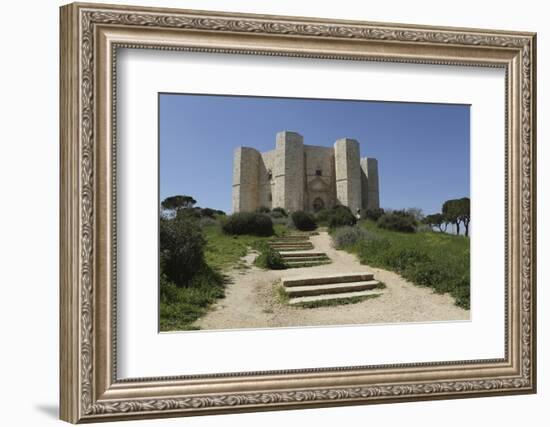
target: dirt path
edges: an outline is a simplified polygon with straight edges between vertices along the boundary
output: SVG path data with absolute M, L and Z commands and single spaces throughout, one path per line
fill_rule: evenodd
M 321 232 L 318 236 L 310 237 L 316 251 L 323 251 L 332 259 L 332 263 L 315 267 L 296 268 L 279 271 L 259 269 L 251 264 L 258 254 L 250 252 L 243 260 L 249 268 L 230 270 L 231 283 L 227 286 L 225 298 L 218 301 L 206 315 L 194 324 L 202 329 L 255 328 L 294 326 L 332 325 L 407 322 L 417 322 L 455 320 L 469 320 L 470 312 L 455 306 L 451 296 L 434 294 L 431 289 L 416 286 L 408 282 L 395 273 L 360 264 L 355 256 L 344 251 L 335 250 L 331 245 L 331 239 L 327 232 Z M 354 304 L 327 307 L 311 308 L 291 307 L 280 303 L 276 295 L 277 282 L 280 278 L 307 275 L 315 276 L 329 274 L 364 272 L 373 272 L 376 280 L 384 282 L 387 288 L 382 291 L 379 297 Z

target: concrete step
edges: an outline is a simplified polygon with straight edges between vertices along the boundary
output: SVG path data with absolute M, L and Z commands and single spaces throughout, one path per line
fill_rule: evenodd
M 337 294 L 361 291 L 375 289 L 379 284 L 379 282 L 375 280 L 370 280 L 370 281 L 339 283 L 325 284 L 321 285 L 297 286 L 285 288 L 286 293 L 291 297 L 309 296 L 331 294 Z
M 332 261 L 328 258 L 325 259 L 313 260 L 284 261 L 288 268 L 294 268 L 309 267 L 327 264 L 331 262 Z
M 272 249 L 278 251 L 278 252 L 299 251 L 304 251 L 311 250 L 313 249 L 313 245 L 309 245 L 305 246 L 271 246 Z
M 284 251 L 278 251 L 281 256 L 286 257 L 293 258 L 310 257 L 323 256 L 327 256 L 325 252 L 297 251 L 286 252 Z
M 282 242 L 274 240 L 270 242 L 267 243 L 270 245 L 290 245 L 288 246 L 297 245 L 310 245 L 312 244 L 309 240 L 291 241 Z
M 286 287 L 298 286 L 317 285 L 335 283 L 357 282 L 362 281 L 368 281 L 373 280 L 374 277 L 372 273 L 366 272 L 362 272 L 358 273 L 336 274 L 316 277 L 306 276 L 302 277 L 282 278 L 282 284 Z
M 330 261 L 330 258 L 326 257 L 313 257 L 309 258 L 283 258 L 283 260 L 287 265 L 302 264 L 308 262 L 326 262 Z
M 365 290 L 363 291 L 351 292 L 336 294 L 330 294 L 311 296 L 305 296 L 301 297 L 291 298 L 288 303 L 290 305 L 296 305 L 302 303 L 306 303 L 339 299 L 358 297 L 365 297 L 371 295 L 377 295 L 381 293 L 373 290 Z
M 271 248 L 274 250 L 280 253 L 281 252 L 289 253 L 290 252 L 296 252 L 308 250 L 312 250 L 314 248 L 312 247 L 306 247 L 304 248 L 281 248 L 283 249 L 275 248 Z

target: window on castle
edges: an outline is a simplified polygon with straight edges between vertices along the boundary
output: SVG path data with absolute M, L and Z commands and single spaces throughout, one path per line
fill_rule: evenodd
M 317 176 L 322 176 L 322 170 L 320 169 L 316 169 L 315 174 Z
M 272 179 L 272 171 L 270 170 L 268 170 L 267 174 L 267 178 L 270 182 Z
M 272 195 L 270 192 L 268 198 L 271 203 L 272 200 Z

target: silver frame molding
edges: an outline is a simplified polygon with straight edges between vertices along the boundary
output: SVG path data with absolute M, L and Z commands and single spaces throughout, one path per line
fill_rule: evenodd
M 71 423 L 300 408 L 529 393 L 536 392 L 536 146 L 535 85 L 536 35 L 532 33 L 361 22 L 77 3 L 61 7 L 60 120 L 61 157 L 60 246 L 60 418 Z M 506 322 L 504 359 L 394 365 L 342 367 L 162 378 L 116 379 L 116 60 L 118 48 L 159 49 L 257 55 L 308 57 L 330 59 L 500 67 L 506 70 L 506 88 L 502 88 L 506 103 L 506 185 L 505 268 Z

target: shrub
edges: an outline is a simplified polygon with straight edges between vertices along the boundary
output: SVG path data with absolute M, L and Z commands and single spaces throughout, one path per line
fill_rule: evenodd
M 177 210 L 175 216 L 178 217 L 193 218 L 198 219 L 201 217 L 201 213 L 202 209 L 197 207 L 190 207 L 188 208 L 182 208 Z
M 332 209 L 322 209 L 315 214 L 315 218 L 317 222 L 322 223 L 328 223 L 330 216 L 332 212 Z
M 239 235 L 246 234 L 260 236 L 269 236 L 274 234 L 273 223 L 270 217 L 267 215 L 259 213 L 253 213 L 244 212 L 240 213 L 236 213 L 228 216 L 224 222 L 222 229 L 226 234 Z
M 219 221 L 214 217 L 206 216 L 204 216 L 200 218 L 199 223 L 201 227 L 218 225 L 219 223 Z
M 375 208 L 373 209 L 361 209 L 360 213 L 360 217 L 362 220 L 369 219 L 375 221 L 376 221 L 385 213 L 383 208 Z
M 291 218 L 292 222 L 297 229 L 303 231 L 310 231 L 316 229 L 317 225 L 314 216 L 306 212 L 302 211 L 296 211 L 291 214 Z
M 345 226 L 352 226 L 356 224 L 357 220 L 355 216 L 347 206 L 338 205 L 333 208 L 329 216 L 328 224 L 330 228 L 333 228 Z
M 272 211 L 273 213 L 276 212 L 280 213 L 283 216 L 288 216 L 288 214 L 286 210 L 284 208 L 280 207 L 275 207 Z
M 216 212 L 214 209 L 208 208 L 205 208 L 201 209 L 200 213 L 202 217 L 209 217 L 213 218 L 215 216 Z
M 286 269 L 287 267 L 281 256 L 279 252 L 270 247 L 267 243 L 263 242 L 259 245 L 260 255 L 256 259 L 254 263 L 258 266 L 262 268 L 272 269 L 275 270 Z
M 160 224 L 160 259 L 161 271 L 166 275 L 167 279 L 179 286 L 187 286 L 196 273 L 204 266 L 204 250 L 206 243 L 197 220 L 189 216 L 178 214 L 174 219 L 161 219 Z
M 285 209 L 284 209 L 280 207 L 276 207 L 271 211 L 270 216 L 273 218 L 284 218 L 288 216 L 288 214 Z
M 405 211 L 392 211 L 384 214 L 378 219 L 377 223 L 378 227 L 385 229 L 396 231 L 405 232 L 411 233 L 416 231 L 417 222 L 413 215 Z
M 270 212 L 270 208 L 269 208 L 265 206 L 261 206 L 256 209 L 257 214 L 258 213 L 268 213 Z
M 344 226 L 337 229 L 334 233 L 332 237 L 334 246 L 338 249 L 354 246 L 362 240 L 367 238 L 368 231 L 360 227 Z

